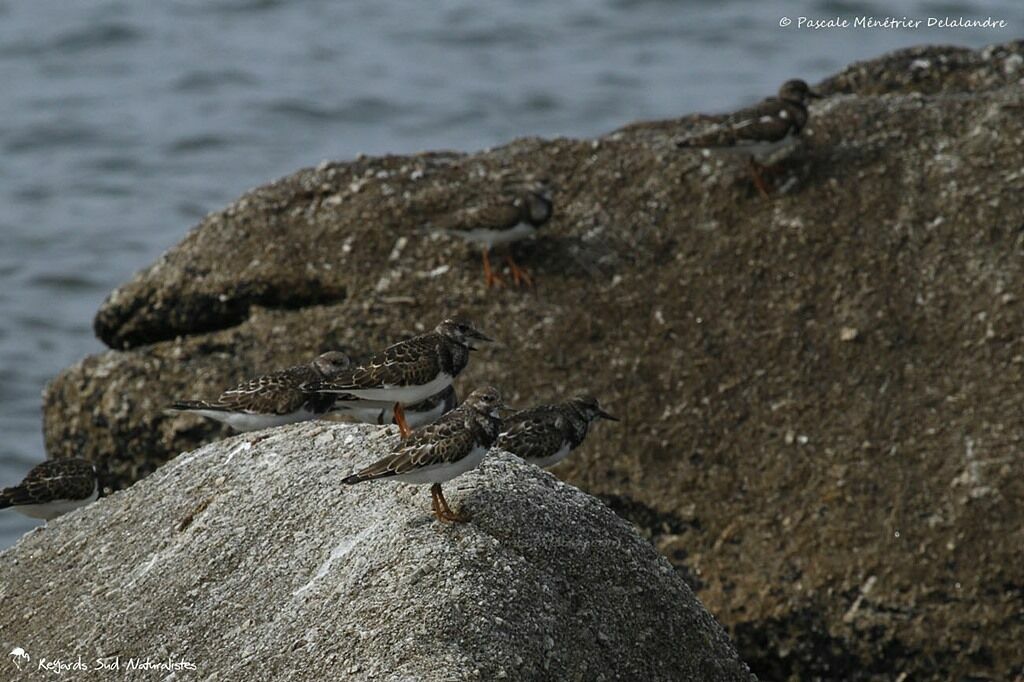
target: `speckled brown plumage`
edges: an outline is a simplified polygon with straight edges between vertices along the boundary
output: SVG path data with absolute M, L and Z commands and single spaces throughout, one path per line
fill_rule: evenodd
M 741 146 L 749 144 L 778 142 L 789 136 L 798 134 L 806 124 L 808 117 L 807 103 L 809 98 L 818 97 L 803 80 L 791 80 L 783 84 L 777 97 L 768 98 L 754 106 L 740 110 L 730 115 L 725 121 L 708 131 L 682 140 L 677 143 L 679 147 L 720 147 Z
M 334 379 L 311 382 L 304 387 L 309 391 L 336 393 L 374 389 L 383 389 L 427 385 L 443 373 L 453 378 L 465 368 L 468 362 L 473 339 L 490 340 L 467 323 L 445 320 L 432 331 L 395 344 L 374 355 L 366 362 L 341 372 Z M 423 400 L 435 394 L 430 394 L 417 400 Z
M 431 228 L 436 231 L 450 234 L 469 240 L 473 240 L 472 232 L 480 230 L 507 231 L 522 223 L 538 228 L 549 220 L 553 212 L 553 205 L 547 189 L 538 188 L 504 190 L 487 197 L 477 204 L 454 211 L 433 221 Z
M 206 410 L 265 415 L 285 415 L 304 410 L 314 414 L 322 414 L 329 411 L 334 401 L 334 397 L 306 390 L 302 387 L 308 383 L 328 379 L 349 366 L 349 360 L 343 352 L 329 352 L 322 355 L 312 362 L 253 378 L 225 391 L 214 401 L 192 400 L 176 401 L 171 408 L 177 410 Z
M 472 453 L 475 447 L 489 448 L 497 438 L 501 425 L 501 419 L 496 416 L 496 410 L 500 408 L 501 400 L 496 390 L 488 387 L 474 391 L 461 405 L 443 416 L 436 422 L 414 431 L 410 437 L 397 446 L 394 453 L 344 479 L 344 483 L 350 484 L 387 477 L 399 477 L 434 467 L 455 464 Z
M 24 505 L 42 505 L 63 500 L 84 500 L 96 493 L 97 479 L 93 465 L 84 459 L 70 458 L 45 461 L 31 469 L 21 483 L 0 491 L 0 509 Z
M 478 245 L 481 249 L 486 285 L 492 286 L 503 282 L 490 265 L 489 251 L 496 246 L 509 245 L 534 235 L 540 227 L 550 219 L 553 213 L 553 205 L 550 189 L 544 181 L 531 181 L 518 185 L 505 187 L 486 197 L 478 203 L 452 212 L 435 220 L 427 227 L 428 231 L 451 235 Z M 532 284 L 530 276 L 518 266 L 509 253 L 508 260 L 510 270 L 516 284 Z
M 366 388 L 426 384 L 443 371 L 455 377 L 468 363 L 468 349 L 448 342 L 438 334 L 431 332 L 396 344 L 373 356 L 370 360 L 333 380 L 316 385 L 317 390 L 325 390 L 330 387 L 346 390 Z
M 603 410 L 595 398 L 588 396 L 578 396 L 564 403 L 543 405 L 520 411 L 506 418 L 504 422 L 504 430 L 495 445 L 539 466 L 550 466 L 560 461 L 573 450 L 581 445 L 591 424 L 598 419 L 618 420 Z

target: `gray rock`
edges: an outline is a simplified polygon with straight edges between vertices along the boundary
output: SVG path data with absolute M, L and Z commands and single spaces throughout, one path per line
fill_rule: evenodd
M 344 486 L 338 482 L 347 472 L 385 453 L 396 440 L 395 430 L 359 425 L 305 423 L 228 439 L 181 456 L 139 484 L 29 534 L 0 557 L 0 640 L 5 652 L 18 645 L 32 656 L 26 679 L 37 679 L 40 660 L 118 663 L 121 678 L 170 679 L 168 671 L 126 671 L 130 658 L 187 662 L 197 669 L 179 671 L 173 679 L 408 680 L 752 680 L 723 632 L 666 560 L 599 501 L 506 453 L 494 452 L 481 468 L 447 485 L 449 501 L 474 515 L 467 525 L 444 525 L 433 520 L 426 488 L 386 482 Z M 15 671 L 5 659 L 4 674 Z

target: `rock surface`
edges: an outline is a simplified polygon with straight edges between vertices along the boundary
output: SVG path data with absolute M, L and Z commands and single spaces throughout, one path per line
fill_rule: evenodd
M 731 630 L 745 659 L 766 679 L 890 679 L 894 670 L 918 679 L 1024 674 L 1024 519 L 1020 448 L 1024 435 L 1015 400 L 1023 377 L 1024 256 L 1024 41 L 979 51 L 924 47 L 853 65 L 821 85 L 832 96 L 813 107 L 804 150 L 777 171 L 772 201 L 759 199 L 742 159 L 675 150 L 673 141 L 708 117 L 635 124 L 597 140 L 523 140 L 475 155 L 431 154 L 321 164 L 254 191 L 197 226 L 182 243 L 111 296 L 96 318 L 97 333 L 117 350 L 86 359 L 57 378 L 46 392 L 45 433 L 50 454 L 81 453 L 102 463 L 115 487 L 129 483 L 167 459 L 223 431 L 192 417 L 166 417 L 160 409 L 172 397 L 206 397 L 238 379 L 337 348 L 357 355 L 425 329 L 447 314 L 465 314 L 506 345 L 475 354 L 459 388 L 494 382 L 512 404 L 531 404 L 587 389 L 625 421 L 601 425 L 557 473 L 643 525 L 661 552 L 687 573 L 714 614 Z M 432 216 L 488 190 L 501 173 L 545 174 L 556 183 L 554 219 L 518 256 L 539 281 L 536 293 L 484 290 L 477 253 L 416 229 Z
M 40 659 L 112 663 L 119 655 L 120 678 L 167 679 L 168 672 L 126 671 L 130 658 L 185 662 L 197 668 L 178 670 L 174 679 L 568 680 L 753 680 L 722 631 L 665 559 L 603 504 L 510 455 L 494 452 L 482 468 L 448 484 L 448 500 L 475 515 L 468 525 L 444 525 L 433 520 L 425 487 L 388 483 L 340 486 L 343 475 L 387 452 L 396 439 L 395 430 L 368 426 L 309 423 L 240 436 L 182 456 L 143 482 L 31 533 L 0 557 L 0 641 L 7 651 L 18 645 L 33 657 L 24 679 L 38 679 Z

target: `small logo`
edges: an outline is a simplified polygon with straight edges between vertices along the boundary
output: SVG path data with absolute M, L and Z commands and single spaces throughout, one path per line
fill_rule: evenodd
M 9 654 L 12 658 L 15 665 L 20 672 L 22 670 L 21 665 L 22 662 L 28 663 L 31 659 L 30 655 L 21 647 L 15 647 Z

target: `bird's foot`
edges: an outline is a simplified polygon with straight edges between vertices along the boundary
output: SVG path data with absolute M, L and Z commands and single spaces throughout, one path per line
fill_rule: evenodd
M 449 506 L 443 495 L 440 484 L 434 484 L 431 488 L 432 502 L 433 510 L 437 519 L 444 523 L 452 523 L 450 522 L 463 523 L 468 522 L 471 518 L 466 514 L 462 512 L 455 513 Z
M 532 287 L 533 283 L 532 279 L 528 272 L 517 265 L 511 255 L 508 255 L 507 260 L 513 280 L 516 286 Z
M 768 186 L 763 176 L 763 172 L 764 168 L 752 158 L 751 158 L 748 165 L 754 184 L 761 196 L 766 199 L 770 199 L 770 194 Z
M 466 523 L 470 521 L 471 517 L 462 512 L 457 513 L 449 509 L 443 509 L 436 513 L 438 520 L 444 523 Z
M 503 286 L 504 282 L 500 276 L 494 271 L 491 265 L 488 250 L 483 250 L 483 263 L 485 282 L 487 288 L 499 286 Z

